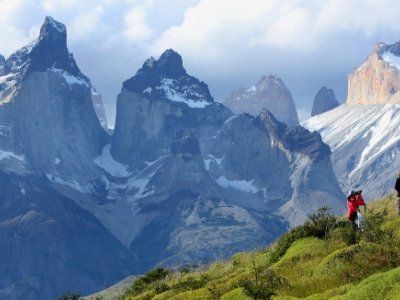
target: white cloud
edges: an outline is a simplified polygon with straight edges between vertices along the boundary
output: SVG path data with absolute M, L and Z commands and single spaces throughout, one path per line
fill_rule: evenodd
M 82 13 L 75 17 L 72 21 L 70 28 L 70 30 L 72 39 L 86 39 L 98 34 L 104 31 L 105 26 L 102 19 L 104 12 L 104 8 L 101 6 L 97 6 L 92 9 Z
M 26 44 L 32 40 L 32 34 L 36 33 L 29 18 L 26 18 L 26 9 L 35 15 L 37 11 L 34 4 L 25 2 L 27 0 L 16 0 L 12 1 L 0 0 L 0 27 L 1 31 L 0 38 L 0 44 L 1 46 L 0 51 L 3 55 L 8 56 L 17 49 Z
M 225 54 L 226 40 L 231 41 L 235 46 L 239 43 L 252 46 L 272 47 L 292 47 L 297 50 L 306 51 L 316 49 L 331 34 L 346 31 L 360 32 L 365 35 L 370 35 L 381 29 L 399 30 L 400 26 L 398 21 L 399 2 L 394 0 L 384 0 L 350 1 L 346 0 L 306 1 L 249 0 L 245 2 L 241 0 L 220 1 L 210 0 L 202 0 L 199 4 L 187 10 L 182 24 L 166 30 L 154 44 L 154 51 L 159 52 L 168 47 L 174 47 L 184 49 L 189 52 L 194 50 L 212 54 Z
M 125 16 L 125 24 L 126 26 L 123 32 L 125 36 L 132 40 L 147 40 L 152 37 L 153 32 L 151 28 L 146 24 L 146 10 L 144 6 L 137 6 L 130 9 Z

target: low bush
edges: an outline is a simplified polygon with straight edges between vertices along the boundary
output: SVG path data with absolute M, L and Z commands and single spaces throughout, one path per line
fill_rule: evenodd
M 294 241 L 307 237 L 315 237 L 326 240 L 330 235 L 332 231 L 336 226 L 336 217 L 330 213 L 330 209 L 326 207 L 323 207 L 319 209 L 318 208 L 317 212 L 308 216 L 308 220 L 302 225 L 294 228 L 279 238 L 277 243 L 274 248 L 272 255 L 272 261 L 275 262 L 279 260 L 283 256 Z
M 271 299 L 272 296 L 276 294 L 276 290 L 281 287 L 285 284 L 287 284 L 286 280 L 278 275 L 274 269 L 270 267 L 258 266 L 256 264 L 253 260 L 253 269 L 251 275 L 244 278 L 239 282 L 239 287 L 243 288 L 244 293 L 250 297 L 255 300 L 266 300 Z
M 168 290 L 168 286 L 164 283 L 160 282 L 161 280 L 165 279 L 165 277 L 171 273 L 169 270 L 162 268 L 158 267 L 149 271 L 149 272 L 135 280 L 132 285 L 128 291 L 128 295 L 135 295 L 139 294 L 145 290 L 149 288 L 156 290 L 156 292 L 162 292 Z

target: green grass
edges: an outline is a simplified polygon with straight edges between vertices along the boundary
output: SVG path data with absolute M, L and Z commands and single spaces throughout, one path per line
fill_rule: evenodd
M 354 232 L 342 218 L 336 219 L 329 215 L 326 210 L 319 211 L 307 222 L 284 235 L 272 246 L 261 251 L 237 253 L 230 260 L 216 262 L 201 270 L 195 270 L 188 273 L 173 272 L 163 273 L 159 269 L 158 273 L 150 272 L 135 281 L 132 286 L 120 299 L 154 299 L 220 299 L 224 300 L 271 299 L 283 300 L 298 299 L 318 300 L 333 299 L 400 299 L 400 220 L 395 213 L 395 197 L 391 195 L 368 205 L 369 211 L 366 216 L 369 227 L 362 232 Z

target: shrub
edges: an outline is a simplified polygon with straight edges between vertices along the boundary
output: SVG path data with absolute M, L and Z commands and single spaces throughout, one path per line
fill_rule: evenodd
M 253 259 L 253 269 L 252 273 L 251 278 L 246 278 L 242 279 L 239 283 L 239 287 L 242 287 L 245 293 L 246 294 L 251 297 L 255 300 L 265 300 L 272 299 L 270 298 L 277 293 L 274 292 L 285 284 L 287 284 L 285 280 L 277 274 L 275 270 L 270 267 L 257 266 Z
M 356 244 L 360 242 L 361 236 L 360 232 L 359 230 L 355 230 L 348 222 L 347 226 L 338 230 L 339 235 L 341 238 L 348 246 Z
M 365 231 L 364 229 L 361 235 L 362 239 L 368 242 L 380 243 L 383 242 L 386 237 L 386 235 L 384 231 L 381 227 L 385 220 L 385 216 L 387 216 L 387 211 L 385 210 L 381 212 L 375 212 L 374 210 L 370 210 L 366 217 L 365 223 Z
M 173 287 L 174 290 L 184 291 L 193 290 L 199 289 L 204 287 L 210 280 L 210 278 L 206 275 L 203 274 L 199 276 L 201 277 L 187 276 L 178 281 Z
M 336 226 L 336 217 L 331 214 L 330 211 L 331 209 L 325 206 L 326 207 L 319 208 L 316 213 L 309 215 L 307 220 L 304 225 L 307 229 L 309 236 L 315 236 L 313 237 L 323 238 L 327 240 L 331 232 Z
M 80 294 L 78 293 L 74 293 L 68 292 L 64 294 L 59 297 L 58 300 L 79 300 L 80 298 Z
M 302 238 L 309 237 L 314 237 L 327 239 L 332 231 L 336 225 L 336 218 L 330 213 L 330 209 L 327 207 L 323 207 L 319 209 L 318 208 L 317 212 L 308 216 L 308 220 L 302 225 L 294 228 L 279 238 L 277 243 L 272 254 L 272 261 L 275 262 L 279 260 L 286 252 L 293 242 Z
M 148 288 L 152 288 L 156 290 L 161 290 L 165 291 L 169 288 L 159 283 L 155 284 L 152 284 L 164 279 L 171 272 L 163 268 L 158 267 L 149 271 L 149 272 L 135 280 L 132 285 L 127 294 L 131 294 L 135 295 L 139 294 Z

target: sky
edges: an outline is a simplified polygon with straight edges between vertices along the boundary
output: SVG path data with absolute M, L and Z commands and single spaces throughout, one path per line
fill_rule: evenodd
M 188 73 L 207 83 L 215 100 L 222 102 L 235 88 L 252 86 L 264 75 L 272 74 L 281 78 L 292 93 L 301 122 L 309 117 L 315 95 L 322 85 L 333 89 L 339 102 L 344 103 L 347 95 L 347 75 L 362 63 L 372 50 L 374 44 L 380 41 L 391 44 L 400 40 L 400 24 L 399 19 L 400 1 L 394 0 L 151 0 L 0 0 L 0 53 L 6 57 L 37 37 L 45 16 L 51 16 L 67 26 L 68 36 L 68 46 L 83 73 L 87 75 L 103 97 L 109 123 L 114 124 L 116 100 L 124 81 L 133 76 L 147 58 L 152 56 L 157 59 L 165 49 L 171 48 L 182 54 L 184 66 Z

